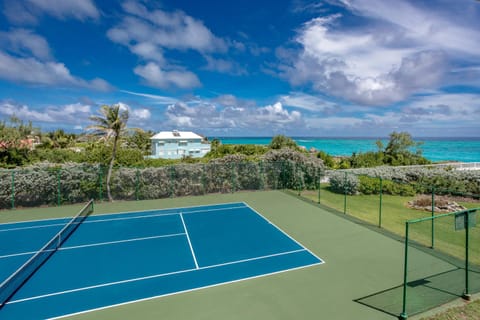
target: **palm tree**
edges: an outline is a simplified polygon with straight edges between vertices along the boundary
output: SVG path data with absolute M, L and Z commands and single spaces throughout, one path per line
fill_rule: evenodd
M 122 110 L 120 105 L 114 105 L 110 106 L 106 105 L 101 105 L 100 110 L 101 116 L 91 116 L 90 118 L 95 124 L 88 126 L 87 129 L 94 130 L 94 134 L 99 136 L 106 141 L 108 141 L 113 138 L 113 148 L 107 175 L 107 193 L 109 201 L 113 201 L 110 190 L 110 181 L 117 150 L 119 138 L 125 130 L 129 115 L 127 109 Z

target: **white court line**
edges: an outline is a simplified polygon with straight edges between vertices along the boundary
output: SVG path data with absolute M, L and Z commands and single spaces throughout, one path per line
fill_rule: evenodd
M 251 207 L 247 203 L 243 202 L 245 206 L 249 208 L 251 210 L 258 215 L 268 223 L 274 227 L 290 239 L 298 245 L 303 248 L 316 258 L 321 261 L 320 265 L 321 264 L 325 263 L 325 261 L 319 257 L 305 246 L 295 239 L 289 235 L 289 234 L 273 223 L 264 216 L 257 211 Z
M 66 247 L 62 247 L 55 249 L 58 251 L 68 250 L 99 246 L 106 245 L 124 243 L 138 241 L 149 240 L 163 238 L 179 236 L 183 236 L 187 234 L 183 233 L 176 233 L 174 234 L 169 234 L 153 236 L 148 237 L 136 238 L 127 239 L 114 241 L 104 242 L 95 243 L 75 246 Z M 0 256 L 0 259 L 4 258 L 8 258 L 17 256 L 34 254 L 38 251 L 34 251 L 32 252 L 26 252 Z
M 135 303 L 137 303 L 170 296 L 186 293 L 209 288 L 213 288 L 219 286 L 236 283 L 238 282 L 260 278 L 268 276 L 273 275 L 279 274 L 291 271 L 304 269 L 310 267 L 321 264 L 322 263 L 315 263 L 292 268 L 282 270 L 248 277 L 218 283 L 179 291 L 140 299 L 128 301 L 121 303 L 91 309 L 69 314 L 62 315 L 57 317 L 49 318 L 49 320 L 56 320 L 97 311 L 118 307 Z
M 162 213 L 147 215 L 128 217 L 110 218 L 106 219 L 86 220 L 81 223 L 86 224 L 106 222 L 113 221 L 129 220 L 138 219 L 143 219 L 159 217 L 176 215 L 180 214 L 177 212 L 173 212 L 169 213 Z M 197 210 L 186 212 L 183 214 L 211 212 L 215 211 L 232 210 L 246 207 L 244 206 L 239 206 L 237 207 L 230 207 L 210 209 Z M 66 224 L 54 224 L 37 226 L 33 226 L 13 228 L 0 230 L 0 232 L 7 231 L 13 231 L 27 229 L 43 228 L 53 226 L 62 226 Z M 171 209 L 164 209 L 167 210 L 173 210 L 177 208 Z M 103 217 L 97 215 L 96 217 Z M 157 211 L 155 210 L 148 210 L 151 211 Z M 129 213 L 135 213 L 134 211 Z M 122 214 L 127 214 L 125 213 L 119 213 Z M 115 214 L 109 214 L 112 215 L 117 215 Z M 143 212 L 142 210 L 138 212 Z M 42 221 L 41 219 L 37 221 Z
M 245 204 L 242 202 L 224 202 L 226 203 L 221 203 L 201 205 L 196 205 L 181 207 L 175 207 L 156 209 L 150 209 L 134 211 L 115 212 L 109 213 L 100 213 L 96 214 L 94 213 L 92 217 L 109 216 L 113 215 L 126 214 L 146 212 L 150 212 L 163 211 L 179 209 L 186 209 L 200 207 L 198 208 L 205 207 L 216 207 L 224 205 L 232 205 Z M 74 216 L 65 216 L 67 217 L 50 218 L 46 219 L 28 220 L 21 221 L 11 222 L 0 223 L 0 225 L 9 225 L 25 223 L 38 222 L 56 220 L 66 219 L 70 219 Z
M 85 287 L 57 292 L 15 300 L 9 301 L 5 304 L 12 304 L 54 296 L 76 292 L 89 290 L 104 287 L 127 283 L 140 281 L 168 276 L 173 275 L 191 272 L 194 271 L 210 269 L 224 266 L 237 264 L 252 261 L 271 258 L 272 257 L 293 254 L 298 252 L 307 251 L 306 249 L 299 249 L 286 252 L 279 253 L 235 261 L 196 268 L 185 269 L 177 271 L 154 275 L 123 280 L 114 282 L 107 283 Z M 320 264 L 321 263 L 316 263 L 298 267 L 293 269 L 303 268 L 308 266 Z M 283 271 L 273 272 L 276 273 L 283 272 L 292 269 L 282 270 Z M 237 281 L 246 279 L 250 278 L 243 278 L 235 281 Z M 268 273 L 259 276 L 262 276 L 274 273 Z
M 0 232 L 14 231 L 31 229 L 42 228 L 58 226 L 64 226 L 69 221 L 65 221 L 65 223 L 51 224 L 36 226 L 21 227 L 5 229 L 0 230 Z
M 27 255 L 31 255 L 37 253 L 37 251 L 32 251 L 34 252 L 25 252 L 13 254 L 6 255 L 0 256 L 0 259 L 13 257 L 18 256 Z
M 184 220 L 182 212 L 181 214 L 180 212 L 180 216 L 183 226 L 187 239 L 190 249 L 196 268 L 197 269 L 199 269 L 199 267 L 194 250 L 192 245 L 188 231 L 186 227 L 185 221 Z
M 185 235 L 185 233 L 178 233 L 174 234 L 170 234 L 154 236 L 138 238 L 129 239 L 106 242 L 103 242 L 90 244 L 82 245 L 67 247 L 62 247 L 58 248 L 58 251 L 77 249 L 82 248 L 100 246 L 114 244 L 125 243 L 139 241 L 149 240 L 163 238 L 174 237 L 178 236 Z

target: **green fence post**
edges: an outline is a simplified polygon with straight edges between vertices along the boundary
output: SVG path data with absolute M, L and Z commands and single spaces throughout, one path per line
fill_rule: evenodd
M 320 205 L 321 201 L 321 184 L 322 178 L 322 174 L 321 171 L 319 175 L 318 186 L 318 202 Z
M 234 193 L 235 191 L 235 163 L 232 162 L 231 165 L 231 192 Z
M 259 172 L 260 184 L 259 189 L 261 190 L 265 190 L 264 174 L 263 161 L 260 161 L 259 164 Z
M 206 164 L 203 164 L 202 167 L 202 178 L 201 176 L 202 181 L 203 193 L 205 196 L 206 192 Z
M 295 184 L 297 191 L 298 196 L 302 195 L 301 194 L 301 184 L 299 170 L 299 166 L 301 166 L 296 164 L 298 163 L 294 162 L 293 165 L 293 177 L 295 182 L 296 182 Z
M 405 242 L 404 263 L 404 273 L 403 294 L 403 301 L 402 312 L 399 317 L 399 318 L 404 320 L 408 318 L 407 311 L 406 313 L 407 295 L 407 276 L 408 270 L 407 272 L 408 262 L 408 250 L 409 228 L 409 223 L 407 220 L 405 227 Z
M 174 165 L 171 165 L 169 169 L 170 173 L 169 177 L 170 183 L 169 182 L 170 188 L 170 197 L 173 198 L 174 196 L 174 182 L 175 184 L 174 177 Z
M 136 168 L 136 176 L 135 191 L 135 195 L 137 202 L 139 199 L 139 170 L 140 169 Z
M 435 188 L 436 187 L 432 186 L 431 191 L 432 192 L 431 199 L 432 204 L 431 211 L 432 220 L 431 223 L 431 246 L 432 250 L 434 248 L 435 228 L 434 218 L 433 218 L 435 214 Z
M 11 208 L 14 209 L 15 207 L 15 171 L 12 170 L 11 179 Z
M 382 226 L 382 199 L 383 191 L 382 178 L 380 175 L 379 180 L 379 220 L 378 227 L 381 228 Z
M 470 300 L 471 296 L 469 292 L 469 235 L 470 223 L 469 225 L 470 213 L 476 212 L 472 210 L 467 210 L 466 213 L 466 218 L 465 235 L 466 239 L 465 240 L 465 289 L 462 298 L 466 300 Z
M 347 172 L 345 172 L 344 185 L 344 214 L 346 214 L 347 200 Z
M 61 179 L 60 174 L 61 170 L 60 168 L 57 172 L 57 206 L 60 206 L 61 204 Z
M 102 165 L 100 165 L 99 168 L 99 199 L 102 203 L 103 199 L 103 174 Z

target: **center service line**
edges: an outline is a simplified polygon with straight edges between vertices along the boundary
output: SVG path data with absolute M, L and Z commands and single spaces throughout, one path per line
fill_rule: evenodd
M 180 211 L 180 217 L 182 221 L 183 226 L 187 239 L 194 261 L 197 270 L 199 267 L 194 250 L 192 245 L 191 242 L 188 231 L 186 227 L 185 221 L 184 220 L 183 215 Z

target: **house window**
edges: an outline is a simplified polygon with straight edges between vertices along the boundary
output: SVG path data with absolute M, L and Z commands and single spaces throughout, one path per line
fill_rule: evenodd
M 188 141 L 179 141 L 178 145 L 181 146 L 187 146 L 188 145 Z

